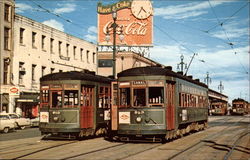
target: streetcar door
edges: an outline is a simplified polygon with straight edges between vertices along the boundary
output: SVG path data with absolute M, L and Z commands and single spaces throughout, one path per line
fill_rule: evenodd
M 166 86 L 166 100 L 167 104 L 166 108 L 167 106 L 166 113 L 166 120 L 167 130 L 170 130 L 175 129 L 175 110 L 174 103 L 175 97 L 174 99 L 175 93 L 175 85 L 172 83 L 167 83 Z
M 81 95 L 81 100 L 80 117 L 80 124 L 81 128 L 93 128 L 94 126 L 94 98 L 93 100 L 94 94 L 94 87 L 92 86 L 82 86 Z
M 117 130 L 118 128 L 118 121 L 117 117 L 118 113 L 118 84 L 117 82 L 113 82 L 111 83 L 112 87 L 111 85 L 112 93 L 112 99 L 111 114 L 111 130 Z

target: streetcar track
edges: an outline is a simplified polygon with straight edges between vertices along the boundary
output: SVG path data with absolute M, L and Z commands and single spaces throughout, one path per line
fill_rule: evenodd
M 0 148 L 0 153 L 6 150 L 12 149 L 16 149 L 22 147 L 33 145 L 37 145 L 34 143 L 25 143 L 23 144 L 19 144 L 16 146 L 12 146 Z
M 78 141 L 73 141 L 75 142 L 71 142 L 57 145 L 52 146 L 45 148 L 40 149 L 26 154 L 13 158 L 11 159 L 14 160 L 19 159 L 24 157 L 32 155 L 37 153 L 40 152 L 54 148 L 59 147 L 70 144 L 76 143 Z
M 240 140 L 244 137 L 250 133 L 250 132 L 247 132 L 243 134 L 239 137 L 238 138 L 234 143 L 233 146 L 228 153 L 224 156 L 224 160 L 227 160 L 231 155 L 234 149 L 235 151 L 236 149 L 237 146 L 236 146 L 239 141 Z M 247 153 L 250 154 L 250 152 Z
M 139 151 L 135 153 L 129 155 L 118 159 L 116 160 L 119 160 L 131 157 L 132 156 L 136 156 L 134 155 L 141 154 L 142 153 L 150 150 L 158 147 L 162 145 L 163 144 L 159 144 L 159 145 L 154 146 L 142 151 Z
M 76 158 L 77 157 L 86 155 L 94 153 L 101 151 L 107 150 L 113 148 L 125 145 L 127 144 L 123 143 L 122 144 L 118 144 L 116 145 L 103 148 L 91 151 L 87 152 L 72 156 L 61 159 L 64 160 L 72 158 Z
M 234 126 L 238 123 L 244 119 L 243 117 L 242 119 L 241 119 L 237 122 L 234 123 L 234 125 L 229 125 L 223 129 L 222 130 L 222 131 L 212 135 L 208 136 L 206 139 L 198 141 L 198 142 L 194 144 L 179 152 L 168 158 L 166 159 L 170 160 L 179 156 L 185 152 L 200 144 L 204 143 L 206 143 L 202 145 L 204 145 L 208 142 L 212 143 L 217 144 L 217 143 L 211 140 L 207 140 L 210 139 L 214 139 L 222 135 L 224 135 L 222 134 L 228 132 L 229 128 L 233 127 Z M 221 148 L 217 147 L 215 147 L 215 149 L 226 150 L 224 151 L 230 152 L 230 149 Z M 225 145 L 222 144 L 220 145 L 224 147 L 227 146 L 229 145 Z M 223 124 L 226 123 L 225 121 Z M 228 159 L 223 159 L 226 160 Z M 224 133 L 221 133 L 222 132 Z

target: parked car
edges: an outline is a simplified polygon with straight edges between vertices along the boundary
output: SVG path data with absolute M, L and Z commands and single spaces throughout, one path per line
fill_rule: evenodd
M 39 125 L 39 117 L 35 117 L 37 118 L 34 118 L 30 120 L 31 122 L 31 127 L 38 127 Z
M 8 113 L 8 115 L 12 118 L 10 119 L 14 119 L 16 124 L 18 128 L 23 129 L 28 126 L 30 126 L 31 123 L 29 118 L 24 118 L 17 114 L 13 113 Z
M 11 119 L 9 115 L 5 113 L 1 113 L 0 116 L 0 131 L 6 133 L 7 133 L 11 130 L 13 130 L 16 126 L 15 120 Z

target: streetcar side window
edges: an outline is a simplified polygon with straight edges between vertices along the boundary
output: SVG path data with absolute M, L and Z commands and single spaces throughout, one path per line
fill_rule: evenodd
M 110 92 L 110 87 L 100 87 L 99 92 L 99 108 L 110 108 L 111 102 L 110 96 L 111 94 L 110 95 L 111 90 Z
M 134 89 L 133 92 L 133 105 L 136 106 L 146 106 L 146 90 L 144 89 Z
M 121 94 L 120 98 L 121 97 L 120 101 L 121 105 L 121 107 L 129 106 L 130 104 L 130 88 L 120 88 L 120 96 Z
M 53 91 L 52 94 L 52 106 L 53 108 L 62 107 L 62 92 L 60 91 Z
M 149 87 L 149 103 L 150 105 L 154 105 L 154 106 L 158 104 L 158 105 L 163 103 L 164 101 L 163 96 L 164 98 L 164 88 L 162 87 Z

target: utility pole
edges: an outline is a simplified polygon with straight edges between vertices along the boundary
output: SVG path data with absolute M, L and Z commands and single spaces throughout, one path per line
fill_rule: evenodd
M 219 90 L 221 94 L 223 89 L 224 91 L 224 86 L 222 85 L 222 81 L 220 81 L 220 85 L 218 87 Z
M 177 63 L 177 69 L 179 70 L 181 66 L 181 72 L 184 72 L 184 66 L 185 64 L 185 69 L 187 69 L 187 65 L 188 64 L 184 63 L 183 59 L 184 61 L 184 57 L 182 54 L 180 57 L 181 61 L 178 65 Z M 180 67 L 179 68 L 179 66 L 180 66 Z
M 209 83 L 211 83 L 211 78 L 209 76 L 209 72 L 207 72 L 207 75 L 205 79 L 204 80 L 208 87 L 209 89 Z

